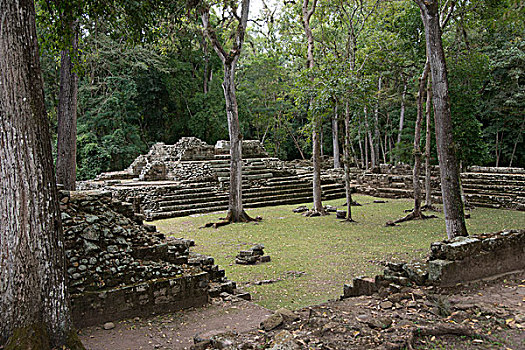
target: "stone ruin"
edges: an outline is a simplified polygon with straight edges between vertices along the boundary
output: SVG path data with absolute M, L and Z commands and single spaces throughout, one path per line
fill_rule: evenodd
M 351 284 L 345 284 L 342 298 L 353 297 L 364 295 L 371 295 L 384 289 L 396 293 L 406 286 L 415 286 L 432 285 L 442 287 L 449 287 L 459 283 L 469 282 L 491 277 L 514 273 L 525 269 L 525 229 L 519 230 L 508 230 L 490 234 L 484 234 L 467 237 L 455 237 L 455 239 L 432 243 L 429 257 L 426 263 L 387 263 L 384 273 L 373 278 L 365 277 L 354 278 Z
M 218 141 L 214 147 L 194 137 L 184 137 L 174 145 L 154 144 L 147 154 L 139 156 L 125 171 L 100 174 L 95 180 L 79 183 L 79 189 L 104 189 L 112 192 L 114 198 L 132 203 L 135 213 L 143 215 L 146 221 L 226 210 L 228 206 L 229 166 L 229 141 Z M 269 157 L 262 144 L 256 140 L 243 140 L 243 203 L 246 208 L 275 205 L 305 203 L 312 201 L 312 164 L 309 160 L 282 161 L 276 158 Z M 465 197 L 470 205 L 525 210 L 525 169 L 510 168 L 470 167 L 461 176 Z M 352 167 L 352 191 L 377 197 L 396 198 L 413 198 L 412 167 L 401 164 L 395 166 L 383 164 L 367 171 Z M 322 157 L 322 188 L 323 200 L 345 198 L 343 169 L 332 169 L 332 163 L 329 157 Z M 431 172 L 432 198 L 435 203 L 441 203 L 439 168 L 434 165 Z M 420 182 L 424 183 L 423 173 Z
M 209 298 L 226 292 L 235 294 L 235 283 L 227 280 L 224 271 L 214 264 L 213 258 L 194 253 L 189 250 L 195 243 L 190 240 L 167 237 L 157 232 L 155 226 L 142 224 L 142 216 L 134 214 L 132 204 L 119 201 L 112 198 L 111 192 L 98 191 L 76 192 L 60 191 L 60 198 L 64 231 L 68 286 L 71 296 L 73 320 L 78 328 L 120 319 L 169 312 L 208 303 Z
M 465 197 L 470 205 L 483 207 L 525 210 L 525 169 L 521 168 L 486 167 L 472 166 L 465 171 L 461 173 L 461 181 Z M 394 166 L 385 163 L 374 169 L 356 174 L 357 183 L 356 188 L 359 193 L 367 194 L 373 196 L 387 198 L 413 198 L 413 186 L 412 169 L 410 165 L 402 164 Z M 441 195 L 439 166 L 431 166 L 431 178 L 432 198 L 435 203 L 442 203 Z M 423 196 L 425 195 L 424 172 L 422 172 L 420 180 Z
M 248 250 L 240 251 L 236 258 L 235 263 L 243 265 L 252 265 L 260 263 L 270 262 L 271 260 L 270 256 L 264 254 L 264 245 L 260 244 L 257 244 Z
M 218 141 L 214 147 L 196 138 L 190 137 L 179 140 L 175 145 L 155 144 L 146 155 L 139 156 L 125 171 L 100 174 L 94 181 L 82 182 L 78 188 L 87 189 L 104 189 L 112 192 L 114 198 L 134 204 L 134 212 L 144 215 L 145 220 L 151 220 L 226 210 L 228 205 L 229 171 L 229 141 Z M 311 179 L 311 168 L 298 166 L 290 166 L 276 158 L 269 157 L 259 140 L 243 140 L 243 203 L 246 208 L 265 206 L 308 202 L 312 200 Z M 322 188 L 324 200 L 345 197 L 344 185 L 337 177 L 324 175 Z

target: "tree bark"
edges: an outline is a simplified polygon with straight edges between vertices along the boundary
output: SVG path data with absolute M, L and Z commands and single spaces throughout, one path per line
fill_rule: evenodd
M 344 159 L 345 183 L 345 189 L 347 208 L 347 214 L 346 221 L 353 222 L 352 216 L 352 212 L 351 208 L 353 200 L 352 201 L 351 188 L 350 165 L 350 113 L 348 100 L 345 105 L 345 136 Z
M 361 138 L 361 123 L 359 123 L 358 126 L 358 144 L 360 151 L 361 168 L 364 168 L 365 161 L 364 156 L 363 146 Z M 365 142 L 365 148 L 366 146 L 366 141 Z M 364 138 L 366 139 L 366 137 Z
M 456 236 L 467 236 L 463 206 L 459 178 L 459 171 L 455 143 L 453 139 L 453 132 L 450 107 L 447 71 L 445 57 L 442 45 L 438 0 L 413 0 L 418 4 L 425 29 L 426 46 L 429 59 L 432 79 L 433 100 L 435 119 L 437 148 L 440 167 L 441 184 L 446 228 L 449 240 Z
M 379 165 L 380 159 L 380 148 L 381 140 L 379 126 L 379 103 L 380 95 L 382 87 L 382 77 L 380 76 L 378 80 L 378 90 L 375 108 L 374 111 L 374 161 L 375 165 Z
M 44 102 L 43 80 L 41 72 L 35 22 L 35 11 L 33 1 L 29 0 L 10 1 L 0 0 L 0 145 L 0 178 L 2 182 L 0 189 L 0 270 L 0 347 L 20 349 L 34 348 L 39 341 L 46 348 L 60 348 L 67 345 L 72 332 L 72 326 L 66 286 L 63 236 L 50 143 L 49 129 Z
M 372 134 L 372 132 L 369 126 L 368 119 L 367 108 L 365 105 L 364 110 L 365 131 L 368 136 L 370 147 L 370 152 L 371 168 L 375 168 L 377 164 L 376 161 L 376 155 L 375 151 L 374 140 Z M 367 170 L 368 168 L 368 156 L 367 158 Z
M 318 212 L 324 215 L 325 213 L 322 203 L 321 180 L 320 167 L 321 169 L 321 162 L 320 155 L 321 151 L 320 138 L 321 121 L 318 115 L 313 115 L 313 129 L 312 133 L 313 153 L 313 198 L 314 212 Z M 308 69 L 312 69 L 314 66 L 314 40 L 310 24 L 310 20 L 316 8 L 317 0 L 313 0 L 311 8 L 309 8 L 309 0 L 303 0 L 302 11 L 302 20 L 307 40 L 307 65 Z
M 425 188 L 426 198 L 425 205 L 428 209 L 432 208 L 432 198 L 431 191 L 432 193 L 431 178 L 431 169 L 430 165 L 431 151 L 431 104 L 432 92 L 431 88 L 430 77 L 427 77 L 427 88 L 426 111 L 426 130 L 425 153 Z
M 235 33 L 233 46 L 229 53 L 225 51 L 210 24 L 209 8 L 205 7 L 201 8 L 201 16 L 204 27 L 204 33 L 212 43 L 213 47 L 223 64 L 224 73 L 223 88 L 225 99 L 230 142 L 230 177 L 229 200 L 229 208 L 227 218 L 227 222 L 244 222 L 253 220 L 244 212 L 242 198 L 242 136 L 239 123 L 235 84 L 234 80 L 236 65 L 240 56 L 246 30 L 248 18 L 250 0 L 242 0 L 241 15 L 239 18 L 239 24 Z
M 400 120 L 399 124 L 399 128 L 396 146 L 397 144 L 398 148 L 401 142 L 402 134 L 404 126 L 404 121 L 406 104 L 407 82 L 405 78 L 403 84 L 403 92 L 401 98 Z
M 334 169 L 336 169 L 341 168 L 340 159 L 339 141 L 338 128 L 338 107 L 336 103 L 335 110 L 335 114 L 333 119 L 332 117 L 332 133 L 333 151 L 334 165 Z
M 60 88 L 58 100 L 58 105 L 57 118 L 58 122 L 57 137 L 57 158 L 56 169 L 57 183 L 62 184 L 66 190 L 75 190 L 76 186 L 76 152 L 77 122 L 77 103 L 78 77 L 74 70 L 74 64 L 72 60 L 71 54 L 76 55 L 78 51 L 78 36 L 77 25 L 74 21 L 70 26 L 72 33 L 71 50 L 62 50 L 61 55 L 60 80 Z

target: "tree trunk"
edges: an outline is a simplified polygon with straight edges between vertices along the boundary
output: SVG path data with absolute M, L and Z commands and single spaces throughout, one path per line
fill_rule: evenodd
M 525 115 L 522 121 L 518 135 L 514 144 L 513 151 L 510 158 L 509 167 L 512 167 L 512 163 L 515 156 L 517 146 L 523 136 L 523 131 L 525 124 Z
M 75 22 L 70 25 L 72 32 L 71 47 L 71 51 L 65 50 L 61 51 L 60 85 L 57 116 L 58 123 L 57 136 L 57 156 L 56 169 L 57 183 L 62 184 L 66 190 L 75 190 L 76 186 L 76 159 L 77 115 L 77 103 L 78 77 L 74 70 L 74 64 L 70 54 L 76 55 L 78 51 L 78 36 L 77 25 Z
M 230 178 L 229 201 L 229 213 L 233 222 L 240 222 L 243 216 L 242 191 L 242 135 L 240 129 L 238 117 L 238 109 L 235 91 L 235 85 L 234 81 L 235 69 L 234 62 L 229 63 L 227 62 L 223 64 L 224 72 L 224 76 L 223 87 L 226 104 L 226 109 L 230 141 Z
M 336 169 L 341 168 L 340 161 L 339 139 L 338 132 L 338 107 L 336 103 L 335 110 L 335 115 L 333 119 L 332 117 L 332 135 L 333 149 L 334 165 L 334 169 Z
M 213 47 L 223 64 L 224 73 L 223 88 L 225 99 L 230 142 L 230 177 L 229 200 L 229 208 L 226 222 L 243 222 L 254 220 L 248 216 L 243 209 L 242 198 L 242 136 L 239 123 L 238 114 L 238 106 L 236 96 L 234 77 L 237 62 L 240 56 L 245 34 L 248 19 L 250 0 L 242 0 L 241 13 L 234 37 L 233 48 L 227 53 L 223 48 L 210 24 L 210 19 L 209 8 L 205 6 L 200 8 L 202 21 L 204 26 L 204 33 L 212 43 Z
M 426 130 L 425 153 L 425 185 L 426 201 L 425 206 L 430 209 L 432 206 L 432 198 L 431 191 L 432 193 L 431 178 L 431 169 L 430 165 L 431 149 L 431 104 L 432 92 L 431 88 L 430 77 L 427 77 L 427 88 L 426 111 Z
M 313 122 L 312 141 L 313 145 L 313 204 L 314 206 L 313 210 L 322 214 L 323 216 L 325 214 L 324 209 L 322 204 L 321 179 L 320 169 L 321 165 L 320 155 L 321 151 L 320 138 L 321 121 L 318 115 L 313 115 Z M 313 54 L 314 50 L 314 40 L 310 25 L 310 20 L 316 8 L 317 0 L 313 0 L 311 9 L 309 9 L 309 0 L 303 0 L 302 11 L 302 16 L 303 26 L 305 30 L 305 34 L 307 39 L 307 65 L 310 70 L 314 67 L 314 58 Z
M 446 228 L 449 240 L 456 236 L 467 236 L 464 213 L 463 203 L 461 199 L 461 194 L 458 163 L 456 153 L 456 146 L 454 141 L 450 107 L 446 62 L 441 39 L 441 29 L 439 21 L 439 7 L 438 0 L 415 0 L 421 11 L 421 15 L 425 29 L 426 44 L 430 65 L 432 80 L 433 100 L 435 119 L 437 148 L 440 167 L 441 184 Z
M 381 140 L 379 126 L 379 102 L 382 86 L 382 78 L 380 75 L 378 82 L 378 91 L 375 109 L 374 110 L 374 143 L 375 141 L 374 148 L 374 161 L 375 165 L 379 165 L 380 159 L 380 148 Z
M 414 137 L 414 151 L 413 149 L 414 156 L 413 179 L 414 201 L 413 217 L 417 218 L 421 217 L 421 189 L 420 180 L 421 158 L 422 155 L 420 146 L 421 132 L 421 126 L 424 112 L 423 103 L 425 92 L 425 87 L 430 67 L 427 60 L 422 75 L 419 79 L 419 85 L 417 99 L 417 114 Z
M 361 123 L 359 123 L 358 126 L 358 143 L 360 151 L 361 168 L 365 167 L 364 166 L 365 161 L 364 158 L 363 146 L 361 138 Z M 366 146 L 366 141 L 365 143 L 365 148 Z
M 61 348 L 69 345 L 67 339 L 73 335 L 65 274 L 64 243 L 50 143 L 49 129 L 44 102 L 43 80 L 41 72 L 35 22 L 35 11 L 33 1 L 27 0 L 12 1 L 0 0 L 0 133 L 0 176 L 2 183 L 0 189 L 0 268 L 0 348 L 4 345 L 6 349 L 35 349 L 39 343 L 44 348 Z
M 405 78 L 404 80 L 404 84 L 402 96 L 401 101 L 400 118 L 398 135 L 397 140 L 397 144 L 395 145 L 400 145 L 402 136 L 402 132 L 404 127 L 404 121 L 406 104 L 407 82 Z
M 371 167 L 374 168 L 376 167 L 376 155 L 375 151 L 374 140 L 372 134 L 372 132 L 369 126 L 368 119 L 367 111 L 367 107 L 365 105 L 364 109 L 365 131 L 367 133 L 369 141 L 370 147 L 370 153 Z M 368 156 L 367 158 L 367 170 L 368 168 Z
M 350 113 L 348 100 L 345 105 L 345 136 L 344 159 L 345 181 L 345 186 L 347 209 L 347 214 L 346 221 L 353 222 L 352 216 L 352 212 L 351 208 L 353 200 L 352 201 L 351 189 L 350 166 Z

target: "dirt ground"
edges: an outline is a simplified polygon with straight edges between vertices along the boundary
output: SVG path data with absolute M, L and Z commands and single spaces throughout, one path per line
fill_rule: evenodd
M 220 347 L 231 344 L 232 348 L 251 349 L 271 348 L 276 349 L 489 349 L 525 349 L 525 271 L 495 280 L 478 282 L 443 290 L 429 287 L 412 289 L 406 288 L 396 293 L 350 298 L 301 309 L 295 312 L 299 319 L 294 321 L 289 320 L 272 330 L 266 331 L 260 330 L 260 323 L 268 318 L 273 312 L 249 302 L 234 298 L 228 301 L 216 299 L 209 306 L 146 319 L 136 319 L 116 322 L 114 329 L 104 330 L 101 326 L 81 329 L 81 339 L 88 350 L 162 349 L 189 349 L 194 343 L 193 338 L 199 332 L 201 340 L 212 339 L 212 346 Z M 203 349 L 209 342 L 200 343 Z

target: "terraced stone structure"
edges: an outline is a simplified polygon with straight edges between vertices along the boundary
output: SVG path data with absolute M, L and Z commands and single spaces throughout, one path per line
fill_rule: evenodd
M 143 214 L 146 220 L 152 220 L 225 210 L 228 206 L 229 166 L 229 141 L 219 141 L 214 147 L 198 139 L 191 137 L 182 139 L 174 145 L 155 144 L 146 155 L 139 156 L 127 170 L 120 172 L 102 174 L 94 181 L 82 184 L 83 188 L 104 188 L 112 192 L 114 197 L 120 200 L 133 203 L 135 212 Z M 243 203 L 245 208 L 286 204 L 304 203 L 312 200 L 311 171 L 289 167 L 282 161 L 276 158 L 269 157 L 261 143 L 256 140 L 243 140 Z M 322 189 L 324 200 L 344 197 L 345 192 L 340 176 L 324 176 Z
M 110 191 L 62 192 L 60 196 L 64 230 L 67 273 L 74 322 L 77 327 L 82 327 L 120 319 L 169 312 L 207 303 L 210 295 L 227 289 L 233 292 L 232 283 L 226 280 L 224 272 L 215 265 L 213 258 L 190 252 L 190 247 L 195 244 L 191 240 L 168 238 L 156 232 L 155 226 L 142 224 L 142 217 L 134 213 L 132 204 L 114 200 Z
M 465 197 L 469 204 L 476 206 L 525 210 L 525 168 L 503 168 L 471 166 L 467 168 L 466 172 L 461 173 L 461 181 Z M 393 166 L 384 164 L 372 171 L 363 173 L 357 175 L 357 191 L 374 196 L 390 198 L 413 198 L 413 192 L 412 168 L 408 165 L 401 165 Z M 431 170 L 432 195 L 434 203 L 441 203 L 441 194 L 439 174 L 439 168 L 435 165 Z M 421 177 L 421 184 L 424 184 L 424 173 Z M 424 185 L 421 190 L 424 192 Z

